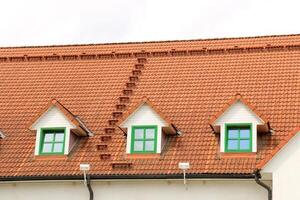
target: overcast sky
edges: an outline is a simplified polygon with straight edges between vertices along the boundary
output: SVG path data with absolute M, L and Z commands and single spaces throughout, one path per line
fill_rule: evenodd
M 275 34 L 300 34 L 300 0 L 294 0 L 171 0 L 58 0 L 1 0 L 0 25 L 0 46 L 48 45 L 65 44 L 141 41 L 191 39 L 266 35 Z

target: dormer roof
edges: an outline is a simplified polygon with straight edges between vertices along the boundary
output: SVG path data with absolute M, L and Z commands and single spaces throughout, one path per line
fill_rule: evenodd
M 240 94 L 236 94 L 233 99 L 230 100 L 223 108 L 223 109 L 213 116 L 209 123 L 212 128 L 213 128 L 214 132 L 219 132 L 220 130 L 218 126 L 222 123 L 229 123 L 225 121 L 228 120 L 232 120 L 232 118 L 242 118 L 246 116 L 240 116 L 242 115 L 248 115 L 245 117 L 251 119 L 254 121 L 258 124 L 258 129 L 262 132 L 268 132 L 269 130 L 269 123 L 267 119 L 252 105 L 244 98 Z M 243 112 L 244 113 L 239 113 L 237 112 L 242 112 L 235 109 L 238 105 Z M 245 121 L 239 121 L 242 122 L 247 122 Z
M 57 108 L 69 121 L 75 128 L 71 130 L 77 135 L 80 136 L 89 136 L 93 135 L 93 134 L 82 121 L 81 121 L 79 117 L 75 115 L 58 101 L 59 100 L 53 99 L 47 104 L 47 106 L 41 110 L 35 118 L 31 120 L 29 127 L 30 130 L 34 130 L 34 125 L 38 123 L 41 118 L 53 107 Z
M 142 107 L 142 106 L 146 106 L 150 108 L 155 116 L 153 117 L 156 117 L 162 122 L 163 126 L 163 131 L 168 134 L 176 134 L 177 131 L 175 126 L 167 117 L 162 114 L 147 97 L 143 97 L 143 99 L 126 112 L 125 111 L 124 115 L 118 124 L 119 127 L 126 128 L 127 125 L 125 124 L 136 114 L 137 114 Z

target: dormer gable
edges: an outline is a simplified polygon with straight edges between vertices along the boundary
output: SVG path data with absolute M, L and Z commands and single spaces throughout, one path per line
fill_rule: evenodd
M 123 129 L 127 134 L 127 142 L 126 153 L 131 154 L 137 153 L 161 153 L 162 150 L 166 141 L 166 137 L 169 135 L 175 135 L 177 132 L 176 127 L 164 116 L 155 107 L 146 97 L 141 102 L 127 112 L 119 123 L 119 127 Z M 143 145 L 142 150 L 139 152 L 139 148 L 138 145 Z M 149 142 L 149 152 L 147 150 L 147 146 Z M 154 149 L 150 146 L 152 143 L 154 145 Z M 148 142 L 145 140 L 150 140 Z M 150 151 L 151 148 L 153 151 Z
M 220 152 L 257 152 L 257 133 L 267 132 L 271 131 L 270 130 L 269 124 L 263 116 L 263 115 L 258 112 L 256 108 L 251 105 L 248 101 L 244 99 L 241 95 L 237 94 L 234 99 L 229 102 L 210 122 L 210 125 L 215 133 L 220 133 Z M 236 150 L 230 148 L 231 144 L 233 146 L 241 146 Z
M 226 123 L 235 123 L 248 122 L 252 122 L 258 124 L 265 124 L 265 122 L 255 113 L 245 104 L 240 100 L 238 100 L 233 104 L 218 118 L 216 120 L 214 123 L 216 125 L 220 125 Z
M 153 123 L 164 127 L 169 125 L 168 124 L 168 123 L 146 102 L 142 103 L 144 104 L 139 105 L 137 109 L 124 120 L 120 125 L 121 127 L 125 127 L 127 128 L 133 124 L 138 125 L 144 125 L 153 124 Z
M 48 104 L 31 122 L 29 126 L 30 130 L 36 131 L 36 138 L 35 155 L 61 154 L 66 155 L 70 152 L 75 145 L 79 137 L 86 136 L 93 136 L 92 132 L 88 129 L 78 116 L 74 115 L 57 100 L 53 99 Z
M 89 136 L 94 135 L 80 119 L 79 117 L 73 114 L 65 107 L 58 101 L 56 99 L 52 99 L 45 108 L 41 110 L 37 116 L 30 122 L 29 127 L 30 130 L 36 130 L 37 126 L 39 126 L 43 125 L 52 127 L 60 124 L 65 125 L 69 125 L 77 135 L 82 136 Z M 45 123 L 44 125 L 42 124 Z
M 41 115 L 32 125 L 30 128 L 32 130 L 36 130 L 42 127 L 50 127 L 48 128 L 55 127 L 68 127 L 71 129 L 75 129 L 76 127 L 66 116 L 57 106 L 53 105 L 54 106 L 49 107 L 46 112 Z

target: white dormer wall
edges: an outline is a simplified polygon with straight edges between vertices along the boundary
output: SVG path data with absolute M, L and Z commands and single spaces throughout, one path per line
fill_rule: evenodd
M 231 106 L 218 118 L 214 124 L 220 126 L 220 150 L 221 152 L 225 152 L 225 124 L 232 123 L 252 123 L 252 152 L 256 152 L 257 150 L 257 125 L 262 124 L 264 124 L 264 122 L 251 110 L 243 103 L 241 101 L 237 101 L 236 103 Z
M 127 140 L 126 153 L 130 154 L 131 150 L 131 131 L 132 131 L 131 127 L 137 125 L 157 125 L 157 148 L 156 152 L 161 154 L 162 146 L 162 127 L 167 126 L 167 124 L 150 106 L 145 103 L 144 103 L 133 113 L 120 125 L 123 128 L 127 128 Z
M 36 132 L 36 138 L 35 151 L 35 155 L 39 155 L 40 140 L 41 134 L 41 128 L 48 128 L 65 127 L 66 129 L 65 143 L 64 154 L 67 155 L 70 151 L 69 147 L 70 137 L 70 129 L 76 128 L 75 127 L 56 106 L 52 106 L 33 124 L 32 129 L 37 131 Z

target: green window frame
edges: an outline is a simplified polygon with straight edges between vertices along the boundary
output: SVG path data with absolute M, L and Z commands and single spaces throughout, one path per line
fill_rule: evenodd
M 64 153 L 65 148 L 66 128 L 62 127 L 57 127 L 59 128 L 41 128 L 40 133 L 40 139 L 39 154 L 42 155 L 63 155 Z
M 136 153 L 140 154 L 147 153 L 156 153 L 157 151 L 157 126 L 153 125 L 148 125 L 146 126 L 132 126 L 131 141 L 131 153 Z
M 235 123 L 233 124 L 225 124 L 225 152 L 238 152 L 236 153 L 243 152 L 252 152 L 252 124 L 250 123 Z

